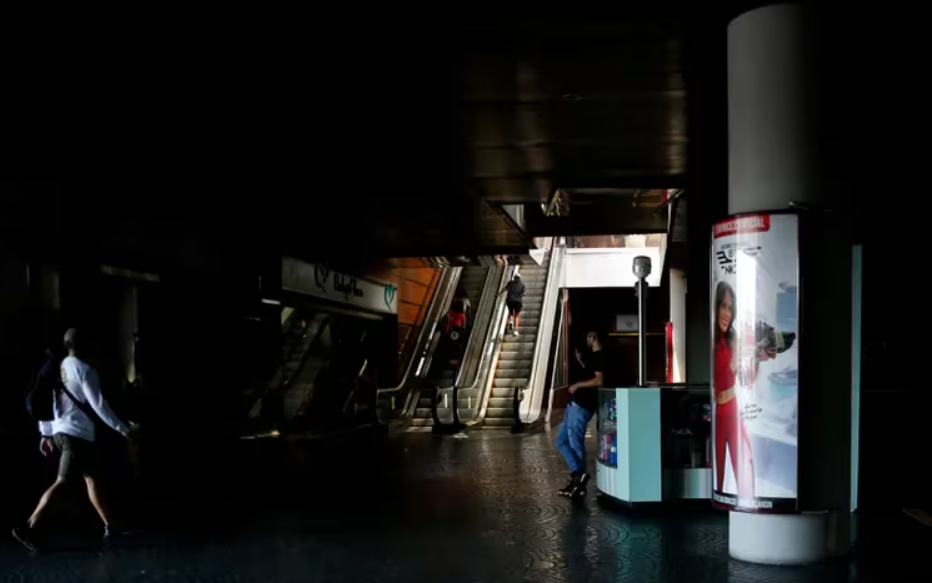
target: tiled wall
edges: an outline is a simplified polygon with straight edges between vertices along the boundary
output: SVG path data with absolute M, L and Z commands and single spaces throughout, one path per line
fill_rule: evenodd
M 398 312 L 399 364 L 406 363 L 411 344 L 415 339 L 440 275 L 440 268 L 390 268 L 380 270 L 367 274 L 372 279 L 393 283 L 398 289 Z

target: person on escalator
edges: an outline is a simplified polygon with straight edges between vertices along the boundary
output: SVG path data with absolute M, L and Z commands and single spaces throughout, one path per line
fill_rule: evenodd
M 589 476 L 586 470 L 585 436 L 588 424 L 594 416 L 598 407 L 598 389 L 604 385 L 605 362 L 599 335 L 596 331 L 589 331 L 585 340 L 590 351 L 583 365 L 583 380 L 570 385 L 569 390 L 571 398 L 566 410 L 563 424 L 556 440 L 556 447 L 566 461 L 570 472 L 570 479 L 567 485 L 559 491 L 560 495 L 571 497 L 584 497 Z
M 461 331 L 466 329 L 467 319 L 467 314 L 471 304 L 463 289 L 458 289 L 447 314 L 447 334 L 457 329 Z
M 516 272 L 512 279 L 500 293 L 507 293 L 506 299 L 506 303 L 509 313 L 509 323 L 511 331 L 514 337 L 519 337 L 520 315 L 523 305 L 523 299 L 525 295 L 526 289 L 525 285 L 522 281 L 520 273 Z

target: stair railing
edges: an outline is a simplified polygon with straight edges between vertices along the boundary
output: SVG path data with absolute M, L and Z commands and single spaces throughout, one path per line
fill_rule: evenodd
M 412 355 L 408 362 L 401 380 L 397 386 L 388 388 L 381 388 L 377 390 L 377 400 L 396 396 L 404 391 L 410 382 L 415 363 L 425 360 L 432 345 L 431 341 L 441 318 L 446 314 L 463 269 L 459 267 L 443 268 L 443 274 L 435 289 L 426 315 L 421 325 Z M 403 415 L 407 416 L 413 402 L 416 407 L 416 399 L 411 398 L 416 391 L 408 391 L 405 400 L 402 410 Z M 418 370 L 415 376 L 422 371 Z
M 502 269 L 502 274 L 493 291 L 492 311 L 479 358 L 479 364 L 476 369 L 476 376 L 470 385 L 464 387 L 457 384 L 453 386 L 453 404 L 455 408 L 454 422 L 468 426 L 475 425 L 481 421 L 482 404 L 484 400 L 488 407 L 488 400 L 479 390 L 481 386 L 485 388 L 485 394 L 492 394 L 488 386 L 490 377 L 498 361 L 498 355 L 508 322 L 508 310 L 505 304 L 505 296 L 500 292 L 513 277 L 519 267 L 511 265 Z M 477 390 L 475 407 L 467 407 L 467 410 L 475 409 L 476 413 L 473 418 L 464 422 L 461 418 L 459 407 L 460 391 Z
M 519 417 L 523 423 L 532 423 L 539 417 L 544 393 L 552 340 L 557 301 L 560 295 L 561 280 L 565 258 L 565 245 L 557 243 L 555 239 L 550 255 L 550 264 L 548 270 L 545 290 L 542 306 L 540 325 L 538 329 L 533 354 L 532 365 L 527 387 L 522 391 L 526 393 L 521 397 L 519 407 Z
M 496 309 L 490 326 L 486 344 L 483 351 L 483 358 L 487 363 L 471 388 L 477 388 L 482 387 L 482 391 L 477 394 L 476 415 L 465 424 L 469 426 L 481 424 L 487 412 L 489 399 L 491 395 L 494 382 L 495 372 L 499 359 L 508 321 L 508 312 L 506 304 L 506 297 L 500 293 L 496 302 Z M 504 288 L 518 270 L 519 266 L 512 266 L 504 271 L 500 289 Z

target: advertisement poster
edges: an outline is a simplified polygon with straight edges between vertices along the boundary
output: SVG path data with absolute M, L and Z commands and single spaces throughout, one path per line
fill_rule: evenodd
M 718 507 L 747 512 L 795 512 L 797 508 L 798 300 L 798 217 L 787 214 L 762 214 L 733 218 L 716 223 L 713 228 L 711 294 L 713 431 L 712 435 L 713 501 Z

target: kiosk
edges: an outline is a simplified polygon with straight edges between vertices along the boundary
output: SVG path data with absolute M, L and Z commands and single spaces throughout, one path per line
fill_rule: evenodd
M 604 388 L 599 390 L 598 431 L 598 448 L 596 482 L 598 491 L 612 500 L 633 506 L 676 500 L 710 500 L 712 492 L 710 437 L 711 423 L 708 386 L 672 384 L 640 388 Z

